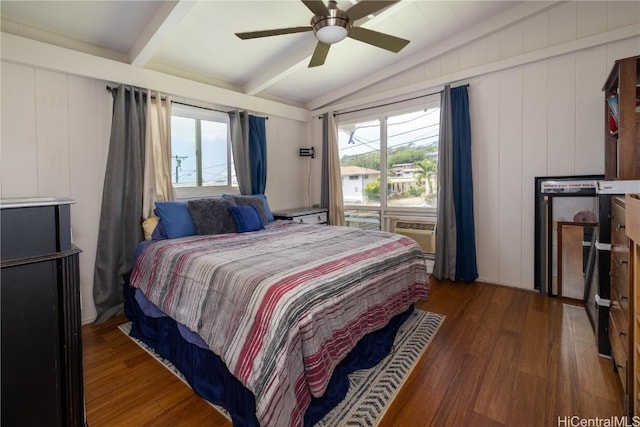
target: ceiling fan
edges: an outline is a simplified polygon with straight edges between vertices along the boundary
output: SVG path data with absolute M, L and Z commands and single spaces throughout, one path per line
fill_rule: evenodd
M 235 33 L 242 40 L 279 35 L 313 31 L 318 41 L 308 67 L 316 67 L 324 64 L 331 45 L 340 41 L 347 37 L 397 53 L 408 44 L 408 40 L 353 25 L 356 20 L 377 12 L 392 4 L 396 3 L 400 0 L 390 1 L 362 0 L 345 11 L 338 8 L 335 0 L 328 1 L 328 7 L 322 0 L 302 0 L 306 7 L 314 13 L 309 26 L 304 26 L 249 32 Z

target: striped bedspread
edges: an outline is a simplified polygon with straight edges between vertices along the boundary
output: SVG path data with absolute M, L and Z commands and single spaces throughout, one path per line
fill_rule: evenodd
M 428 296 L 429 284 L 424 255 L 413 240 L 397 234 L 366 231 L 346 227 L 316 226 L 276 220 L 260 232 L 188 237 L 157 242 L 140 254 L 130 281 L 165 313 L 199 334 L 214 353 L 221 357 L 230 371 L 256 396 L 256 417 L 262 426 L 300 426 L 312 396 L 321 397 L 335 367 L 363 336 L 384 326 L 391 317 L 404 311 L 412 304 Z

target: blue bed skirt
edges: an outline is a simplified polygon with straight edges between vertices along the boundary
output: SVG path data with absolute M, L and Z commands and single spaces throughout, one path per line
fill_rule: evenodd
M 200 347 L 185 340 L 179 330 L 176 322 L 168 317 L 148 317 L 141 309 L 135 297 L 135 289 L 124 284 L 125 314 L 132 323 L 130 335 L 151 347 L 162 357 L 172 362 L 183 374 L 196 393 L 211 402 L 225 408 L 231 414 L 233 426 L 259 426 L 255 413 L 255 396 L 233 376 L 219 357 L 209 350 Z M 412 305 L 408 310 L 392 318 L 387 326 L 362 338 L 356 346 L 335 369 L 324 397 L 313 399 L 305 414 L 304 426 L 312 426 L 321 419 L 345 397 L 349 387 L 348 374 L 356 370 L 373 367 L 391 352 L 396 332 L 413 311 Z

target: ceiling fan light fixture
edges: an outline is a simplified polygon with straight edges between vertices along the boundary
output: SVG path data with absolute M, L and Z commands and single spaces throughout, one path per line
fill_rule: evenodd
M 341 41 L 347 37 L 348 31 L 345 27 L 334 25 L 330 26 L 326 26 L 319 29 L 316 33 L 317 39 L 324 43 L 328 44 L 332 44 Z
M 314 16 L 311 21 L 312 27 L 317 39 L 322 42 L 328 44 L 334 44 L 346 38 L 351 27 L 351 22 L 347 15 L 342 11 L 338 9 L 330 9 L 330 16 Z

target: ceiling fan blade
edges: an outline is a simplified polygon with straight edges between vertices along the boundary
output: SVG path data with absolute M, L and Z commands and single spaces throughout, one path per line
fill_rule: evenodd
M 358 27 L 353 27 L 349 30 L 348 37 L 384 49 L 397 53 L 405 47 L 410 41 L 408 40 L 397 37 L 387 34 L 374 31 L 366 28 Z
M 236 36 L 243 40 L 257 38 L 273 36 L 287 34 L 297 33 L 310 31 L 312 30 L 312 26 L 302 26 L 300 27 L 294 27 L 278 29 L 258 31 L 238 33 L 235 33 Z
M 330 14 L 328 9 L 324 2 L 320 0 L 301 0 L 305 5 L 314 15 L 321 16 L 327 16 Z
M 318 66 L 323 65 L 325 61 L 329 51 L 331 45 L 318 41 L 315 49 L 309 64 L 307 68 L 310 68 Z
M 390 1 L 362 0 L 347 10 L 345 12 L 351 21 L 355 21 L 359 19 L 368 15 L 373 14 L 389 6 L 398 2 L 400 0 Z

